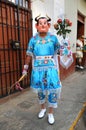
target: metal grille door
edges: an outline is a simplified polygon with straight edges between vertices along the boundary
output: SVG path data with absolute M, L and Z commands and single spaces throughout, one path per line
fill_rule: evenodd
M 27 44 L 29 40 L 32 35 L 32 16 L 30 8 L 28 9 L 22 8 L 17 5 L 10 2 L 0 2 L 0 97 L 6 96 L 8 94 L 8 90 L 9 90 L 11 85 L 17 81 L 20 77 L 22 72 L 22 70 L 25 60 L 25 56 L 27 45 Z M 30 71 L 29 74 L 27 78 L 21 83 L 25 89 L 29 84 Z M 11 91 L 11 93 L 14 93 L 16 91 L 14 87 Z

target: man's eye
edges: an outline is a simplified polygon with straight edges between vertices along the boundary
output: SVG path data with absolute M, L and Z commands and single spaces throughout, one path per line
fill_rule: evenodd
M 42 25 L 42 23 L 39 23 L 39 25 Z
M 47 22 L 44 22 L 44 24 L 47 24 Z
M 46 22 L 43 23 L 39 22 L 40 27 L 42 25 L 46 25 L 48 23 Z

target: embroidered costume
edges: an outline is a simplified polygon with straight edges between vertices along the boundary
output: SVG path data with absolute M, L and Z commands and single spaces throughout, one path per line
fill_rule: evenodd
M 33 90 L 38 92 L 38 96 L 40 100 L 40 104 L 44 103 L 45 101 L 45 97 L 47 91 L 48 93 L 48 98 L 49 106 L 56 107 L 57 107 L 57 99 L 59 98 L 61 90 L 61 84 L 59 76 L 59 68 L 57 68 L 57 64 L 55 60 L 55 55 L 56 57 L 57 52 L 60 48 L 58 40 L 56 36 L 49 33 L 48 32 L 45 38 L 38 37 L 40 36 L 37 34 L 33 37 L 31 39 L 28 45 L 27 54 L 32 56 L 32 66 L 31 83 L 31 87 Z
M 40 16 L 40 15 L 35 18 L 36 23 L 35 26 L 37 30 L 37 34 L 31 38 L 28 44 L 26 61 L 24 67 L 22 75 L 23 74 L 27 74 L 28 67 L 31 60 L 32 59 L 32 65 L 31 80 L 31 87 L 34 91 L 38 93 L 38 96 L 41 109 L 38 115 L 39 120 L 40 119 L 44 117 L 46 112 L 45 100 L 47 95 L 48 103 L 48 109 L 49 107 L 48 114 L 48 123 L 50 124 L 54 124 L 55 121 L 53 113 L 53 108 L 56 108 L 57 106 L 57 102 L 60 96 L 62 86 L 60 80 L 59 75 L 59 71 L 57 53 L 59 53 L 60 54 L 62 58 L 60 58 L 62 63 L 63 67 L 69 67 L 71 63 L 71 60 L 67 61 L 66 59 L 71 59 L 70 57 L 71 55 L 69 47 L 66 43 L 61 46 L 60 45 L 56 36 L 51 34 L 49 31 L 51 18 L 46 15 L 47 16 Z M 32 58 L 31 57 L 32 55 Z

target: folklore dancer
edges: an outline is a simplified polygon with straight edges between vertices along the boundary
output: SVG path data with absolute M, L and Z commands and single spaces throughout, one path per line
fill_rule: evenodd
M 49 107 L 48 114 L 48 120 L 49 124 L 54 124 L 55 120 L 54 115 L 54 108 L 57 108 L 58 102 L 58 100 L 60 96 L 62 86 L 60 80 L 59 72 L 59 68 L 57 64 L 59 62 L 57 61 L 56 60 L 56 56 L 58 52 L 60 49 L 60 45 L 58 40 L 57 37 L 49 32 L 51 18 L 50 18 L 47 16 L 37 16 L 35 19 L 36 23 L 35 26 L 37 30 L 37 31 L 36 35 L 31 38 L 28 44 L 28 47 L 26 53 L 26 59 L 23 71 L 22 73 L 25 74 L 27 74 L 27 70 L 29 69 L 29 64 L 32 58 L 32 65 L 31 82 L 31 87 L 36 93 L 37 91 L 40 107 L 41 105 L 40 111 L 38 115 L 39 120 L 40 119 L 44 117 L 46 112 L 46 108 L 45 99 L 49 99 L 48 100 L 48 109 Z M 47 98 L 46 97 L 47 95 Z

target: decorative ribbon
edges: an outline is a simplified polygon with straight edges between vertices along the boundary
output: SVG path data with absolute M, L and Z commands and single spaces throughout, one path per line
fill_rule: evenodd
M 22 91 L 23 89 L 20 85 L 20 83 L 19 82 L 23 80 L 25 78 L 26 74 L 25 74 L 21 76 L 20 79 L 13 84 L 11 86 L 8 92 L 8 96 L 9 95 L 12 88 L 15 87 L 17 89 L 15 90 L 19 90 Z

